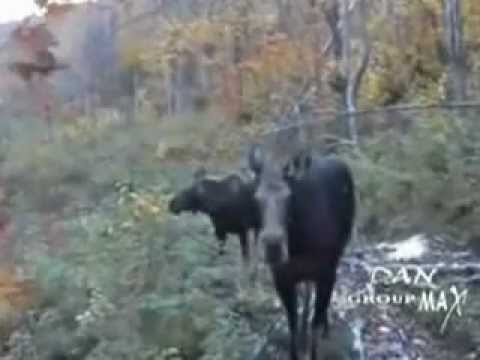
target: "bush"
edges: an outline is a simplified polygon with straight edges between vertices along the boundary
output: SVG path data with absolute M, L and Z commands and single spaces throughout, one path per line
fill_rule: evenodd
M 367 140 L 363 148 L 350 156 L 353 168 L 355 169 L 359 192 L 361 227 L 367 232 L 373 229 L 372 224 L 377 224 L 377 230 L 382 230 L 382 235 L 417 230 L 451 235 L 461 240 L 468 240 L 478 236 L 480 229 L 476 220 L 479 214 L 479 192 L 480 168 L 479 163 L 480 151 L 474 139 L 480 134 L 480 127 L 467 118 L 463 119 L 440 115 L 429 118 L 418 118 L 406 135 L 391 131 L 387 131 Z
M 57 127 L 53 141 L 47 142 L 20 132 L 1 148 L 6 160 L 2 168 L 7 188 L 16 190 L 10 193 L 15 230 L 17 255 L 26 275 L 34 279 L 38 289 L 36 308 L 23 334 L 29 338 L 28 349 L 45 359 L 80 351 L 92 358 L 115 358 L 122 357 L 148 359 L 181 358 L 188 359 L 199 358 L 208 353 L 207 339 L 217 333 L 218 293 L 234 295 L 235 276 L 224 276 L 228 272 L 238 271 L 231 263 L 239 258 L 238 253 L 232 254 L 227 263 L 215 263 L 217 249 L 210 224 L 203 217 L 187 216 L 173 220 L 167 211 L 167 204 L 172 192 L 190 181 L 192 169 L 173 163 L 172 158 L 157 156 L 159 142 L 176 139 L 166 130 L 170 125 L 145 117 L 134 127 L 120 127 L 114 124 L 92 123 L 87 126 L 84 122 Z M 62 249 L 53 249 L 42 219 L 53 217 L 63 233 Z M 213 139 L 200 130 L 193 131 L 196 136 L 188 143 L 167 145 L 194 151 Z M 25 344 L 12 335 L 11 349 L 21 350 Z M 221 305 L 225 314 L 231 303 Z M 182 124 L 194 122 L 188 119 Z

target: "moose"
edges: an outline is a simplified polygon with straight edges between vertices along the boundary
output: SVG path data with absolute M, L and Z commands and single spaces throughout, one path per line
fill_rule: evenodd
M 304 152 L 293 158 L 284 166 L 273 160 L 260 145 L 254 145 L 251 149 L 249 160 L 251 170 L 256 173 L 257 180 L 254 198 L 258 208 L 260 219 L 259 242 L 264 245 L 265 259 L 271 272 L 275 289 L 286 312 L 290 336 L 290 360 L 305 359 L 317 360 L 317 350 L 321 327 L 323 339 L 329 337 L 328 309 L 336 277 L 336 271 L 339 260 L 350 238 L 355 214 L 354 182 L 350 169 L 344 162 L 334 157 L 319 157 L 311 152 Z M 304 310 L 300 325 L 297 312 L 297 287 L 305 283 L 306 297 L 313 288 L 316 294 L 312 324 L 308 324 L 309 299 L 304 299 Z
M 176 194 L 170 202 L 169 207 L 170 212 L 177 215 L 183 212 L 202 213 L 208 215 L 212 223 L 219 245 L 219 254 L 223 254 L 228 233 L 239 236 L 243 264 L 249 263 L 250 257 L 248 235 L 251 230 L 254 234 L 254 241 L 253 248 L 256 249 L 257 238 L 260 225 L 257 207 L 253 197 L 256 186 L 253 179 L 243 179 L 237 174 L 231 174 L 221 178 L 213 178 L 207 174 L 205 169 L 201 168 L 195 172 L 193 182 L 190 186 Z

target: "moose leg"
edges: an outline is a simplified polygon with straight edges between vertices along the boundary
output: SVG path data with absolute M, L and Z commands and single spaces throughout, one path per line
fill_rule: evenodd
M 218 242 L 218 255 L 221 256 L 225 254 L 226 238 L 226 233 L 222 231 L 217 228 L 215 228 L 215 232 Z
M 243 290 L 248 287 L 248 282 L 250 267 L 250 263 L 248 243 L 248 231 L 243 232 L 239 233 L 239 237 L 241 250 L 242 264 L 241 264 L 239 284 L 238 283 L 240 295 L 244 295 Z
M 303 292 L 303 306 L 302 321 L 300 331 L 300 338 L 302 342 L 302 348 L 305 349 L 305 353 L 308 354 L 310 350 L 311 342 L 311 338 L 309 332 L 310 328 L 309 323 L 310 307 L 312 295 L 313 285 L 307 281 L 301 285 L 303 285 L 302 294 Z
M 258 268 L 259 262 L 258 236 L 258 232 L 257 230 L 253 230 L 249 232 L 249 242 L 251 250 L 251 263 L 250 276 L 250 280 L 253 285 L 255 285 L 257 277 Z
M 318 341 L 320 329 L 320 325 L 323 325 L 323 339 L 327 338 L 329 335 L 328 310 L 335 281 L 336 275 L 335 267 L 332 268 L 334 269 L 329 271 L 319 279 L 316 281 L 316 290 L 315 311 L 312 323 L 312 360 L 317 360 L 317 353 Z
M 248 279 L 249 272 L 250 268 L 249 267 L 250 263 L 248 241 L 248 233 L 249 232 L 245 231 L 239 234 L 240 244 L 241 248 L 242 266 L 241 273 L 242 271 L 242 276 L 246 279 Z
M 248 237 L 248 233 L 246 230 L 245 232 L 241 232 L 239 235 L 240 241 L 241 250 L 242 260 L 244 265 L 248 265 L 249 263 L 249 256 Z
M 290 360 L 299 360 L 298 351 L 297 311 L 297 296 L 294 282 L 287 276 L 287 277 L 280 271 L 273 270 L 273 275 L 276 291 L 286 311 L 290 336 Z
M 225 250 L 226 244 L 226 240 L 224 237 L 223 239 L 219 239 L 218 254 L 220 256 L 221 256 L 225 255 L 226 251 Z
M 303 293 L 304 297 L 303 302 L 304 311 L 301 320 L 300 329 L 297 328 L 297 315 L 296 310 L 293 312 L 295 319 L 294 327 L 291 327 L 291 334 L 292 352 L 292 359 L 310 359 L 314 344 L 312 337 L 308 335 L 310 329 L 309 322 L 310 305 L 313 289 L 313 284 L 307 279 L 315 279 L 314 274 L 318 274 L 318 263 L 316 259 L 302 258 L 297 257 L 284 264 L 277 267 L 275 273 L 280 283 L 292 284 L 291 285 L 295 291 L 295 284 L 303 282 Z M 317 313 L 318 294 L 317 293 L 315 312 Z M 297 305 L 296 294 L 294 291 L 295 297 L 295 310 Z M 316 286 L 322 283 L 315 281 Z M 288 309 L 286 314 L 289 314 Z

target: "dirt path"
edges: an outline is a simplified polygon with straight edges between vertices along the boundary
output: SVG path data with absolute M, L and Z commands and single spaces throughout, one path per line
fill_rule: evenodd
M 461 317 L 454 310 L 443 336 L 440 331 L 441 325 L 446 316 L 447 311 L 420 311 L 423 293 L 421 278 L 427 282 L 427 276 L 432 275 L 431 281 L 437 288 L 433 294 L 438 294 L 446 288 L 448 310 L 453 307 L 455 299 L 447 293 L 455 280 L 460 278 L 465 280 L 480 275 L 479 259 L 466 251 L 446 249 L 444 244 L 435 240 L 429 240 L 424 252 L 393 260 L 390 254 L 394 249 L 389 246 L 379 246 L 357 249 L 345 256 L 339 268 L 334 297 L 330 313 L 334 329 L 331 339 L 320 344 L 320 359 L 363 360 L 389 360 L 393 359 L 410 360 L 472 360 L 480 359 L 480 339 L 477 335 L 480 331 L 480 312 L 477 307 L 466 305 L 471 304 L 480 304 L 478 293 L 478 282 L 473 281 L 463 285 L 469 290 L 468 297 L 460 309 Z M 288 360 L 287 352 L 287 334 L 284 322 L 279 322 L 276 330 L 271 332 L 264 345 L 251 359 L 275 359 Z M 375 295 L 383 294 L 382 301 L 366 302 L 351 294 L 368 294 L 368 284 L 372 284 L 372 272 L 375 268 L 375 264 L 384 264 L 383 276 L 389 268 L 393 276 L 376 277 Z M 416 294 L 416 301 L 409 304 L 384 304 L 389 293 L 392 300 L 394 294 Z M 439 270 L 432 271 L 426 264 L 439 264 Z M 406 273 L 401 270 L 402 266 L 409 269 Z M 389 284 L 395 277 L 397 284 Z M 468 264 L 472 264 L 473 268 L 468 270 Z M 460 269 L 468 274 L 461 274 Z M 425 289 L 427 295 L 430 289 Z

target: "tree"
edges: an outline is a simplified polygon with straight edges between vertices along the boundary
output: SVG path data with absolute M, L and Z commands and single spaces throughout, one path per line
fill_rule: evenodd
M 353 113 L 357 111 L 357 103 L 358 93 L 362 79 L 367 69 L 371 51 L 370 42 L 367 30 L 367 4 L 365 0 L 361 0 L 354 2 L 347 0 L 332 0 L 325 3 L 323 9 L 326 19 L 332 34 L 333 48 L 334 58 L 336 62 L 336 72 L 331 83 L 332 88 L 336 91 L 339 97 L 338 111 L 347 111 Z M 347 126 L 349 135 L 354 142 L 357 142 L 357 120 L 354 114 L 348 115 L 348 122 Z M 354 65 L 355 61 L 353 50 L 355 39 L 362 49 L 361 55 L 356 70 Z M 354 31 L 353 26 L 354 26 L 353 17 L 356 16 L 356 26 L 358 31 Z
M 50 85 L 46 79 L 54 72 L 67 68 L 67 64 L 59 62 L 49 48 L 55 46 L 59 43 L 44 23 L 30 23 L 27 21 L 22 23 L 16 28 L 12 34 L 13 52 L 13 59 L 8 66 L 11 71 L 15 73 L 26 82 L 29 90 L 33 98 L 39 107 L 38 111 L 44 115 L 44 119 L 48 127 L 48 137 L 51 138 L 51 119 L 52 102 Z
M 460 0 L 443 0 L 443 15 L 444 37 L 444 46 L 447 56 L 447 98 L 451 100 L 464 100 L 466 96 L 466 82 L 467 78 L 466 57 L 463 35 L 463 23 Z
M 99 7 L 91 10 L 84 19 L 87 24 L 84 32 L 79 44 L 77 56 L 80 66 L 85 88 L 85 106 L 87 114 L 93 115 L 93 96 L 98 94 L 98 88 L 101 82 L 106 80 L 108 75 L 112 73 L 117 64 L 116 53 L 115 13 L 110 9 L 103 9 Z

